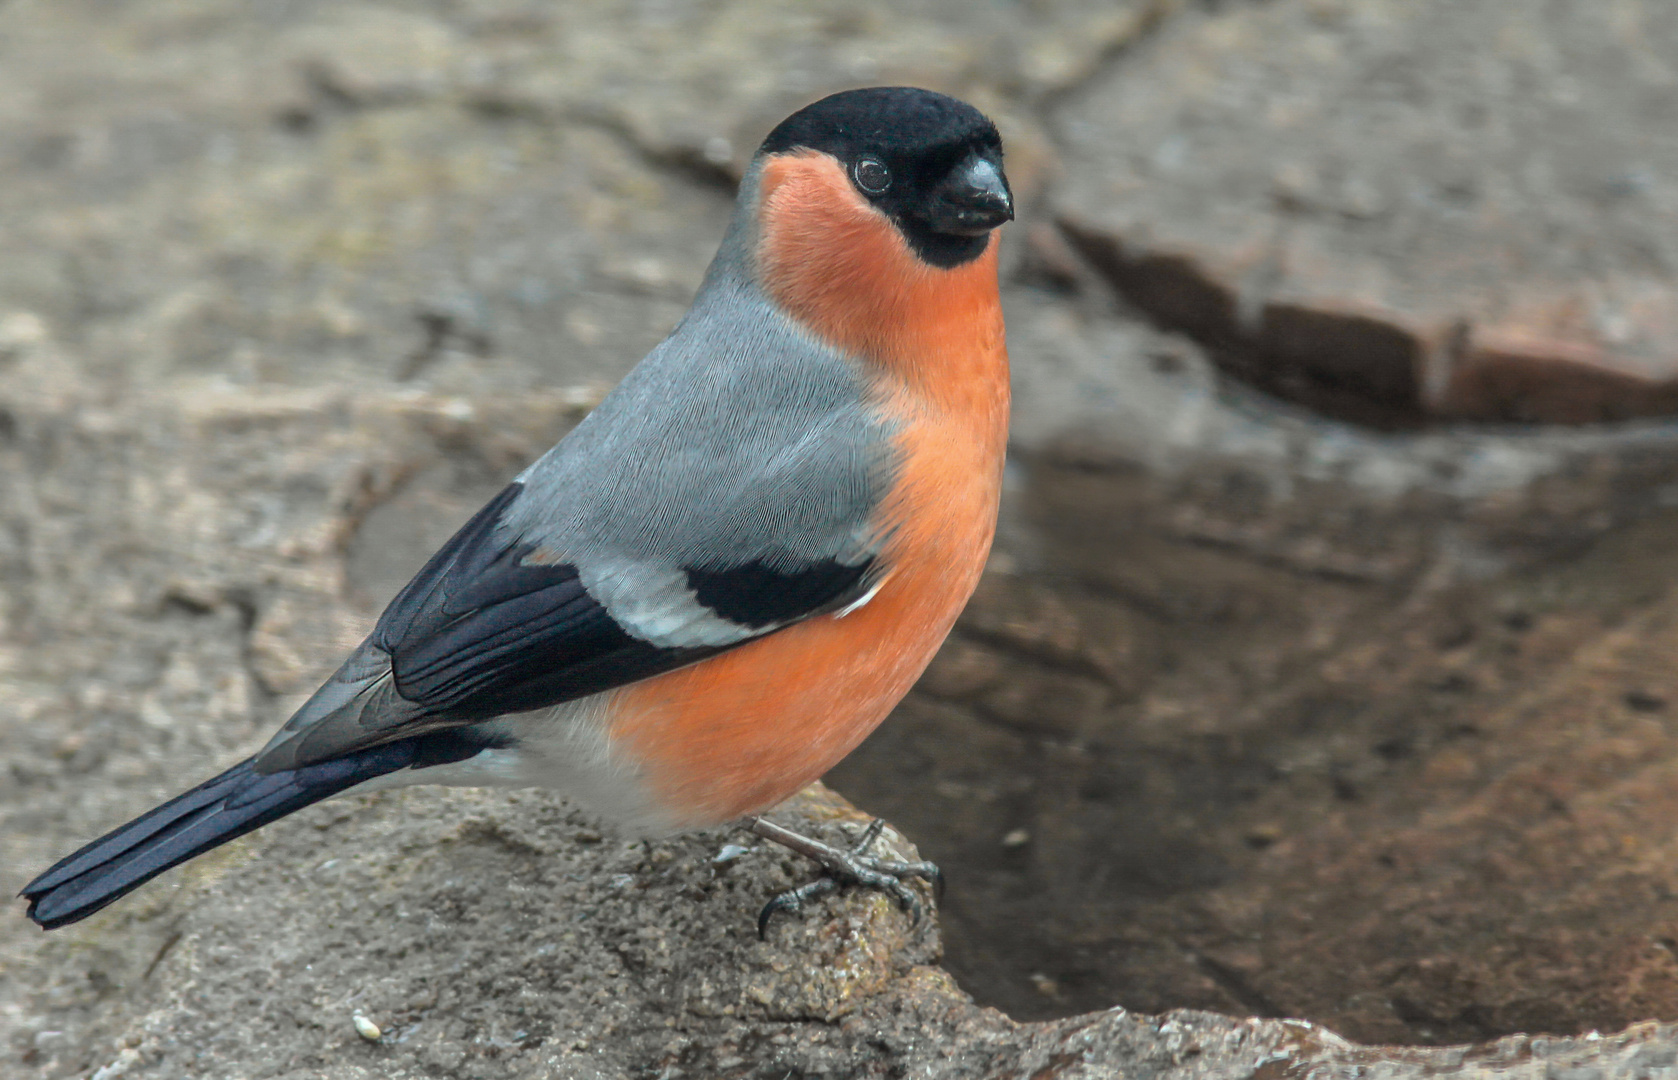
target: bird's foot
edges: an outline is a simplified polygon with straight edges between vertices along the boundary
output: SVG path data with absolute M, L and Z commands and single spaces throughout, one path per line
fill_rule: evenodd
M 893 897 L 902 909 L 911 913 L 913 921 L 918 924 L 922 916 L 920 901 L 902 879 L 909 877 L 919 877 L 931 881 L 938 892 L 942 893 L 943 877 L 938 867 L 930 862 L 902 862 L 868 855 L 867 851 L 879 837 L 884 827 L 884 820 L 874 819 L 849 850 L 840 849 L 791 831 L 759 817 L 746 819 L 745 826 L 756 835 L 779 844 L 820 864 L 826 873 L 807 884 L 778 894 L 765 905 L 757 919 L 760 939 L 765 936 L 770 919 L 777 912 L 798 913 L 806 901 L 828 895 L 848 886 L 857 885 L 882 891 Z

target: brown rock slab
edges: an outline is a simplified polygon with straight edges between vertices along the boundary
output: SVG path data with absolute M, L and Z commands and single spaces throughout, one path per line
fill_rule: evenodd
M 1678 401 L 1678 239 L 1669 210 L 1678 149 L 1664 120 L 1678 105 L 1665 58 L 1678 50 L 1678 11 L 1656 0 L 1618 4 L 1564 3 L 1533 9 L 1432 0 L 1293 0 L 1185 13 L 1070 96 L 1053 121 L 1068 156 L 1052 201 L 1068 236 L 1130 302 L 1157 323 L 1199 338 L 1227 368 L 1272 392 L 1350 419 L 1395 427 L 1436 419 L 1580 423 L 1671 413 Z

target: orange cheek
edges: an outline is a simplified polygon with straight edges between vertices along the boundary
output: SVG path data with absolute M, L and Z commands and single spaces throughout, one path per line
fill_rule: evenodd
M 954 269 L 937 269 L 920 260 L 890 220 L 854 190 L 841 164 L 828 155 L 806 151 L 767 160 L 761 173 L 758 258 L 760 278 L 771 299 L 820 338 L 869 364 L 886 382 L 898 384 L 928 405 L 964 412 L 992 431 L 999 412 L 1005 426 L 1008 369 L 996 275 L 997 236 L 978 259 Z

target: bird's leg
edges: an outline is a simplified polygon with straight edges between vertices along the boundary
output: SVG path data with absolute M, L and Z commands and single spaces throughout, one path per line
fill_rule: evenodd
M 943 882 L 941 871 L 931 862 L 906 862 L 883 859 L 865 854 L 883 831 L 884 823 L 880 818 L 872 821 L 855 844 L 848 850 L 837 848 L 784 828 L 761 817 L 751 817 L 744 820 L 744 826 L 755 835 L 779 844 L 820 864 L 826 872 L 810 883 L 778 894 L 765 905 L 758 918 L 759 936 L 764 938 L 770 918 L 777 912 L 798 913 L 806 901 L 830 894 L 845 886 L 858 885 L 887 892 L 919 923 L 922 913 L 919 901 L 902 879 L 906 877 L 920 877 L 931 881 L 941 894 Z

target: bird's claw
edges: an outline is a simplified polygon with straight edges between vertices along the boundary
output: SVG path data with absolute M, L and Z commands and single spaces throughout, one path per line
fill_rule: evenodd
M 922 918 L 922 907 L 915 894 L 904 882 L 904 877 L 920 877 L 931 881 L 938 895 L 942 895 L 943 875 L 937 866 L 929 862 L 906 862 L 870 856 L 866 852 L 876 841 L 885 827 L 882 819 L 874 819 L 849 849 L 840 849 L 783 828 L 761 818 L 752 818 L 746 824 L 755 834 L 780 844 L 816 862 L 824 868 L 824 875 L 804 885 L 779 893 L 764 906 L 757 920 L 760 939 L 765 937 L 770 920 L 776 912 L 796 913 L 801 911 L 805 902 L 834 893 L 845 887 L 860 886 L 884 892 L 895 899 L 902 910 L 910 913 L 913 922 L 918 925 Z

